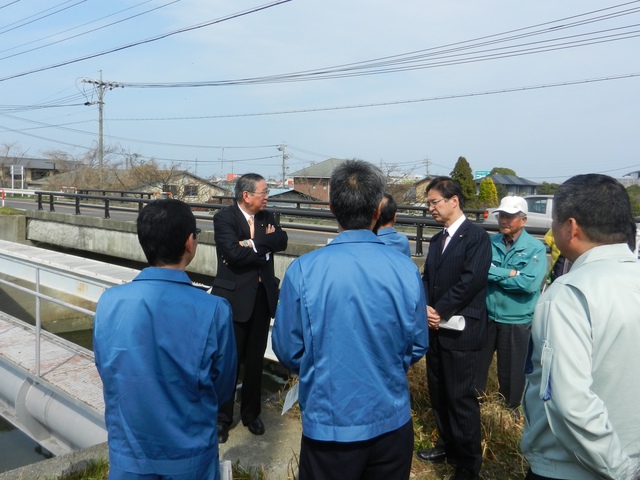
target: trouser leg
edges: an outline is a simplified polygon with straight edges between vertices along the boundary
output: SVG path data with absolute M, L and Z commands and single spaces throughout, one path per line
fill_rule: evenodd
M 524 324 L 499 324 L 498 329 L 497 352 L 497 363 L 499 386 L 499 391 L 504 397 L 508 407 L 514 409 L 520 405 L 524 389 L 525 381 L 525 377 L 524 370 L 530 335 L 531 322 Z
M 494 358 L 494 354 L 496 350 L 496 338 L 497 334 L 496 327 L 496 322 L 490 319 L 489 318 L 487 326 L 487 340 L 480 352 L 479 356 L 478 367 L 476 373 L 476 389 L 479 395 L 485 395 L 486 391 L 489 371 Z
M 244 425 L 248 424 L 260 415 L 261 411 L 262 378 L 264 359 L 264 355 L 266 348 L 270 323 L 270 317 L 265 288 L 261 284 L 258 288 L 254 309 L 246 336 L 245 345 L 243 385 L 241 392 L 241 418 Z

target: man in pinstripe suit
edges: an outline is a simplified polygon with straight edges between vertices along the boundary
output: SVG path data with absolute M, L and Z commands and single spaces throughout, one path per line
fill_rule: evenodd
M 426 188 L 427 206 L 434 219 L 444 225 L 444 230 L 432 237 L 423 272 L 423 281 L 428 301 L 427 313 L 430 332 L 430 346 L 426 357 L 428 385 L 432 407 L 440 437 L 434 448 L 420 451 L 416 454 L 421 460 L 434 463 L 446 460 L 457 468 L 454 480 L 477 480 L 482 462 L 480 412 L 475 386 L 476 369 L 480 351 L 486 336 L 487 319 L 486 308 L 486 289 L 488 273 L 491 261 L 491 247 L 489 237 L 485 231 L 467 219 L 463 212 L 464 199 L 460 185 L 449 177 L 435 177 Z M 462 331 L 440 328 L 440 323 L 448 320 L 454 315 L 462 315 L 466 321 Z

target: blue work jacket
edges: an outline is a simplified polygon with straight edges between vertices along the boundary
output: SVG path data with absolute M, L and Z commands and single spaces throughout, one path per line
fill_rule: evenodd
M 411 420 L 409 390 L 406 375 L 409 366 L 425 355 L 428 345 L 425 295 L 418 269 L 407 256 L 387 246 L 369 230 L 349 230 L 341 233 L 327 246 L 299 257 L 288 268 L 282 286 L 272 334 L 274 352 L 287 368 L 299 374 L 299 399 L 302 415 L 303 434 L 310 438 L 323 441 L 354 442 L 370 439 L 399 428 Z
M 110 463 L 132 473 L 174 475 L 188 473 L 213 462 L 218 463 L 217 426 L 217 407 L 230 398 L 235 387 L 236 357 L 231 308 L 226 300 L 210 295 L 193 285 L 184 271 L 153 267 L 145 269 L 130 283 L 108 289 L 98 301 L 94 326 L 94 349 L 96 365 L 103 382 Z

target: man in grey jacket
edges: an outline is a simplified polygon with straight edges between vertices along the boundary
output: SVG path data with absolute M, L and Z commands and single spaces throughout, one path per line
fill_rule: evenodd
M 640 354 L 640 265 L 628 245 L 635 243 L 635 225 L 631 212 L 629 196 L 623 186 L 614 179 L 605 175 L 589 174 L 574 176 L 563 184 L 555 194 L 552 229 L 556 243 L 562 254 L 574 263 L 570 271 L 556 280 L 541 297 L 535 309 L 532 325 L 532 338 L 527 366 L 527 381 L 523 403 L 525 422 L 521 448 L 530 465 L 527 479 L 628 479 L 640 461 L 640 410 L 636 402 L 640 396 Z

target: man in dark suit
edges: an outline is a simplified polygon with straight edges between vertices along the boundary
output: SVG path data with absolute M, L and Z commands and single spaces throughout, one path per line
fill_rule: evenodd
M 234 195 L 237 203 L 216 213 L 213 219 L 218 268 L 213 284 L 212 293 L 228 300 L 231 304 L 238 361 L 236 380 L 244 363 L 244 371 L 240 410 L 242 423 L 255 435 L 262 435 L 265 431 L 263 423 L 259 417 L 261 412 L 261 386 L 263 362 L 271 319 L 275 314 L 278 297 L 278 280 L 274 273 L 274 253 L 286 250 L 288 239 L 287 235 L 276 222 L 274 215 L 266 210 L 268 191 L 265 179 L 257 174 L 252 173 L 241 176 L 236 182 Z M 228 431 L 233 421 L 234 398 L 218 409 L 218 435 L 220 444 L 228 440 Z
M 427 206 L 434 219 L 444 225 L 444 230 L 432 237 L 423 272 L 423 281 L 428 300 L 427 313 L 430 332 L 430 346 L 426 357 L 428 382 L 431 404 L 440 436 L 434 448 L 420 451 L 416 454 L 421 460 L 435 463 L 446 460 L 457 468 L 454 480 L 477 480 L 482 462 L 480 412 L 475 387 L 476 367 L 486 334 L 487 319 L 486 312 L 486 291 L 488 271 L 491 263 L 491 247 L 489 237 L 485 231 L 467 219 L 463 212 L 464 199 L 460 185 L 449 177 L 437 177 L 430 182 L 426 190 Z M 466 326 L 460 331 L 440 328 L 440 323 L 448 320 L 454 315 L 464 316 Z

